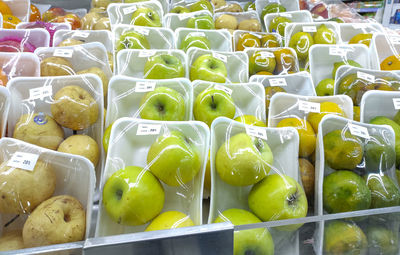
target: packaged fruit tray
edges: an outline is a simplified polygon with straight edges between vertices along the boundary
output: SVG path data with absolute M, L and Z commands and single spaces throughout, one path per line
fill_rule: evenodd
M 213 15 L 208 11 L 202 10 L 204 11 L 198 11 L 191 13 L 184 13 L 180 14 L 174 13 L 169 13 L 163 16 L 163 26 L 170 29 L 174 31 L 178 28 L 183 27 L 198 29 L 209 29 L 207 30 L 215 29 L 215 25 Z
M 49 47 L 50 40 L 50 36 L 48 32 L 44 29 L 40 28 L 33 29 L 9 29 L 0 31 L 0 52 L 33 52 L 39 47 Z
M 0 86 L 0 137 L 4 137 L 6 134 L 6 128 L 9 110 L 10 108 L 10 100 L 11 102 L 10 94 L 8 89 L 2 86 Z
M 175 31 L 175 49 L 181 49 L 187 51 L 191 47 L 197 47 L 211 50 L 231 52 L 232 50 L 232 45 L 231 34 L 226 30 L 211 30 L 203 29 L 181 28 L 177 28 Z
M 20 21 L 24 22 L 29 20 L 30 6 L 30 1 L 28 0 L 5 0 L 1 1 L 4 2 L 9 8 L 12 14 L 12 16 L 17 17 Z
M 287 12 L 296 11 L 300 10 L 299 5 L 299 1 L 285 0 L 276 1 L 272 0 L 256 0 L 255 3 L 256 10 L 259 16 L 263 18 L 264 15 L 268 13 L 273 11 L 273 9 L 275 9 L 279 8 L 279 12 Z M 277 2 L 279 5 L 279 7 L 276 6 Z
M 159 80 L 154 80 L 138 79 L 117 75 L 112 78 L 109 85 L 108 104 L 106 123 L 107 128 L 116 120 L 123 117 L 128 117 L 148 119 L 158 120 L 181 121 L 187 121 L 192 120 L 193 92 L 193 87 L 188 79 L 182 78 Z
M 40 61 L 37 55 L 33 53 L 25 52 L 20 53 L 16 53 L 0 52 L 1 81 L 3 86 L 6 86 L 9 80 L 15 77 L 36 77 L 40 76 Z
M 255 32 L 260 32 L 264 31 L 263 27 L 261 23 L 260 18 L 256 11 L 250 11 L 246 12 L 223 12 L 215 13 L 214 17 L 215 23 L 215 29 L 227 29 L 231 31 L 236 30 L 243 30 Z
M 205 10 L 211 12 L 209 13 L 214 14 L 215 10 L 215 6 L 211 1 L 205 0 L 194 0 L 189 1 L 183 0 L 172 0 L 171 2 L 170 0 L 169 11 L 170 13 L 174 13 L 181 14 L 185 13 L 201 11 Z
M 384 29 L 384 28 L 381 24 L 377 23 L 339 23 L 340 34 L 341 36 L 341 41 L 344 43 L 349 43 L 347 44 L 355 43 L 361 40 L 362 43 L 370 44 L 370 40 L 372 39 L 373 34 L 377 33 L 381 33 Z
M 49 150 L 11 138 L 1 138 L 0 143 L 0 177 L 2 184 L 0 191 L 4 197 L 9 196 L 19 196 L 12 202 L 12 197 L 1 203 L 1 231 L 18 237 L 17 241 L 18 249 L 62 243 L 82 241 L 89 237 L 89 232 L 91 224 L 93 197 L 96 180 L 93 166 L 87 158 Z M 73 234 L 69 228 L 74 228 Z M 34 192 L 28 194 L 33 188 Z M 20 217 L 15 217 L 17 213 Z
M 285 27 L 286 26 L 281 24 L 282 22 L 297 23 L 312 23 L 313 21 L 312 17 L 309 11 L 302 10 L 300 11 L 295 11 L 279 13 L 270 13 L 265 15 L 263 21 L 265 25 L 265 30 L 271 32 L 278 32 L 282 35 L 284 35 Z
M 373 91 L 367 91 L 362 98 L 360 108 L 360 121 L 364 123 L 368 123 L 374 118 L 378 116 L 383 116 L 393 120 L 395 117 L 399 109 L 400 96 L 399 92 L 389 91 L 379 91 L 375 90 Z
M 223 117 L 219 117 L 213 122 L 211 128 L 210 162 L 211 170 L 211 197 L 208 223 L 221 222 L 225 220 L 230 220 L 238 223 L 244 221 L 248 223 L 258 223 L 275 219 L 303 217 L 307 212 L 307 205 L 305 194 L 301 192 L 300 177 L 298 170 L 298 134 L 294 128 L 266 128 L 250 126 Z M 299 226 L 294 225 L 287 229 L 283 228 L 277 231 L 265 228 L 260 229 L 261 232 L 255 240 L 254 246 L 261 246 L 265 254 L 271 254 L 271 248 L 275 245 L 275 254 L 298 254 L 298 244 L 297 235 L 295 231 Z M 285 199 L 285 195 L 278 195 L 278 190 L 288 195 L 281 185 L 299 190 L 296 199 L 298 206 L 294 214 L 282 214 L 281 207 L 284 202 L 279 199 Z M 244 161 L 252 162 L 245 174 L 241 173 Z M 240 232 L 235 232 L 235 244 L 239 244 L 241 238 L 245 238 L 245 234 L 240 238 Z M 271 187 L 275 192 L 267 190 Z M 271 206 L 276 202 L 279 206 Z M 257 205 L 272 205 L 261 207 Z M 295 237 L 293 242 L 291 235 Z
M 282 37 L 277 33 L 258 32 L 254 32 L 242 30 L 235 30 L 233 33 L 233 46 L 234 51 L 242 51 L 246 48 L 273 48 L 282 46 Z
M 149 225 L 150 221 L 161 212 L 177 211 L 184 215 L 184 226 L 197 225 L 202 225 L 202 198 L 204 175 L 209 147 L 210 136 L 208 127 L 203 123 L 194 121 L 180 122 L 166 122 L 126 118 L 121 118 L 115 122 L 111 131 L 109 147 L 105 169 L 101 185 L 102 194 L 96 228 L 95 237 L 119 234 L 148 231 L 157 229 L 157 219 Z M 126 202 L 124 194 L 135 194 L 138 200 L 129 203 L 135 203 L 136 217 L 126 218 L 124 209 L 132 210 L 112 198 L 122 189 L 122 195 L 121 203 Z M 118 178 L 130 179 L 133 185 L 118 187 Z M 124 177 L 125 173 L 119 170 L 129 168 L 131 176 Z M 165 176 L 162 171 L 170 174 Z M 140 179 L 136 179 L 140 173 Z
M 398 58 L 400 50 L 400 35 L 392 35 L 380 33 L 375 33 L 372 38 L 370 47 L 371 53 L 371 62 L 379 64 L 379 69 L 387 71 L 396 70 L 400 70 L 400 63 Z
M 164 14 L 168 13 L 170 5 L 169 7 L 169 1 L 167 0 L 151 0 L 157 2 L 161 4 L 162 8 Z M 123 0 L 119 2 L 121 2 L 126 4 L 127 3 L 132 3 L 136 1 L 128 0 Z M 118 2 L 118 1 L 114 1 L 114 2 Z
M 112 36 L 111 32 L 106 30 L 78 30 L 80 31 L 72 30 L 67 30 L 63 29 L 61 30 L 57 30 L 54 35 L 53 42 L 53 46 L 66 46 L 69 44 L 79 44 L 94 42 L 98 42 L 104 45 L 108 53 L 113 51 Z

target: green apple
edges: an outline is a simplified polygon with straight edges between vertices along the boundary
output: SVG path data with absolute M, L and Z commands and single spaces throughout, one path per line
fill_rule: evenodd
M 248 199 L 249 208 L 263 221 L 271 221 L 288 219 L 301 218 L 307 216 L 308 207 L 306 195 L 303 188 L 296 180 L 289 176 L 282 174 L 272 174 L 265 177 L 264 179 L 253 186 L 249 194 Z M 302 225 L 296 224 L 288 226 L 279 227 L 280 230 L 289 231 L 295 231 Z
M 193 222 L 188 215 L 178 211 L 166 211 L 168 212 L 164 212 L 153 219 L 153 221 L 149 224 L 145 230 L 146 232 L 149 231 L 161 230 L 172 229 L 194 226 Z
M 266 142 L 259 138 L 247 135 L 246 133 L 240 133 L 231 137 L 222 145 L 221 145 L 216 154 L 215 163 L 216 170 L 220 178 L 225 182 L 231 185 L 238 186 L 246 186 L 254 184 L 262 180 L 269 172 L 273 163 L 273 154 L 270 148 Z
M 276 65 L 276 62 L 274 54 L 270 52 L 262 51 L 255 51 L 251 56 L 249 59 L 249 74 L 252 75 L 262 71 L 273 73 L 275 69 Z
M 137 32 L 133 31 L 129 31 L 122 34 L 119 39 L 116 46 L 116 50 L 119 51 L 123 49 L 150 49 L 150 45 L 146 37 L 143 35 Z
M 211 12 L 213 15 L 213 8 L 211 3 L 207 0 L 200 0 L 196 2 L 192 4 L 191 4 L 189 8 L 190 12 L 200 11 L 205 10 Z
M 140 117 L 144 119 L 156 120 L 167 121 L 183 121 L 185 116 L 185 103 L 184 99 L 180 93 L 173 89 L 166 87 L 156 87 L 153 91 L 149 92 L 141 99 L 140 108 Z
M 152 173 L 167 185 L 176 187 L 181 186 L 193 180 L 199 171 L 201 166 L 201 161 L 200 154 L 196 146 L 196 144 L 182 133 L 176 130 L 173 130 L 158 137 L 154 143 L 151 146 L 147 155 L 147 163 Z
M 195 120 L 205 122 L 210 127 L 212 122 L 215 118 L 223 116 L 232 119 L 235 115 L 236 109 L 235 105 L 231 96 L 224 91 L 214 88 L 210 87 L 202 91 L 196 98 L 193 107 L 193 111 Z
M 277 16 L 271 20 L 268 29 L 269 27 L 269 32 L 276 32 L 280 34 L 282 36 L 284 36 L 285 28 L 288 23 L 292 23 L 292 20 L 286 17 L 281 16 Z
M 185 51 L 186 52 L 189 48 L 194 47 L 195 47 L 208 50 L 212 47 L 211 46 L 209 39 L 208 39 L 205 34 L 199 34 L 199 32 L 194 32 L 187 34 L 183 40 L 182 40 L 179 48 Z
M 147 7 L 141 7 L 134 11 L 132 15 L 131 20 L 131 25 L 143 26 L 156 27 L 161 27 L 161 22 L 160 17 L 157 12 Z
M 335 80 L 331 78 L 327 78 L 320 81 L 315 89 L 316 89 L 316 92 L 317 96 L 333 96 L 334 92 L 334 84 Z
M 385 141 L 385 137 L 376 136 L 372 136 L 366 143 L 364 147 L 365 161 L 365 169 L 370 173 L 383 173 L 390 170 L 394 167 L 396 160 L 396 154 L 394 148 L 391 147 L 388 141 Z
M 170 13 L 174 13 L 179 14 L 188 13 L 191 11 L 187 8 L 182 6 L 177 6 L 170 10 Z
M 309 33 L 305 32 L 297 32 L 297 33 L 293 35 L 290 39 L 289 43 L 289 47 L 293 48 L 296 52 L 299 59 L 300 60 L 307 60 L 310 47 L 314 44 L 314 41 L 312 37 Z
M 215 29 L 215 25 L 214 21 L 212 17 L 208 15 L 201 15 L 199 16 L 193 17 L 189 19 L 186 25 L 188 28 L 203 29 Z
M 185 69 L 179 58 L 170 54 L 162 53 L 163 54 L 158 54 L 151 56 L 145 64 L 144 69 L 144 79 L 169 79 L 183 77 L 185 76 Z
M 190 80 L 192 81 L 197 80 L 201 80 L 219 83 L 225 83 L 227 76 L 227 69 L 225 63 L 221 60 L 214 57 L 210 54 L 206 54 L 197 58 L 193 63 L 190 69 Z
M 258 229 L 253 229 L 237 231 L 234 232 L 234 255 L 244 255 L 248 254 L 257 255 L 274 255 L 274 243 L 272 237 L 267 228 L 256 228 Z M 255 216 L 255 215 L 248 211 L 241 209 L 232 208 L 224 211 L 217 218 L 213 223 L 230 222 L 236 226 L 250 224 L 261 223 L 261 220 Z
M 365 254 L 367 250 L 368 246 L 367 239 L 363 231 L 355 224 L 350 222 L 340 221 L 331 221 L 325 224 L 323 241 L 324 240 L 323 248 L 324 254 L 329 255 L 338 254 L 354 254 L 352 255 L 361 254 Z
M 238 117 L 233 120 L 249 125 L 263 127 L 267 127 L 265 123 L 261 120 L 256 117 L 257 116 L 251 115 L 242 115 Z
M 263 9 L 261 15 L 261 20 L 264 20 L 264 16 L 267 14 L 271 13 L 275 13 L 286 12 L 286 8 L 282 5 L 278 3 L 268 3 Z
M 390 229 L 386 227 L 377 225 L 371 225 L 367 227 L 367 237 L 369 249 L 369 254 L 374 254 L 395 255 L 399 255 L 399 240 L 398 233 L 396 233 Z
M 109 125 L 104 132 L 103 139 L 102 138 L 103 143 L 103 147 L 106 153 L 107 153 L 109 145 L 109 141 L 112 127 L 113 123 Z
M 362 177 L 351 171 L 343 170 L 336 171 L 324 177 L 323 188 L 323 206 L 325 210 L 329 213 L 336 213 L 353 211 L 360 210 L 369 209 L 371 202 L 371 192 Z
M 334 32 L 324 24 L 323 24 L 321 25 L 320 25 L 313 37 L 315 45 L 316 44 L 336 44 L 336 40 Z
M 395 206 L 400 206 L 400 192 L 398 188 L 391 178 L 385 175 L 375 174 L 369 174 L 366 179 L 367 179 L 367 185 L 371 192 L 371 208 L 379 208 Z
M 253 2 L 249 1 L 249 3 L 248 1 L 244 7 L 244 10 L 245 12 L 254 10 L 255 11 L 256 9 L 255 2 Z
M 334 80 L 335 79 L 337 70 L 340 66 L 346 65 L 362 68 L 362 66 L 360 64 L 353 60 L 344 60 L 346 61 L 335 62 L 334 65 L 332 72 L 332 76 Z
M 137 166 L 127 166 L 126 168 L 118 170 L 107 179 L 103 189 L 103 205 L 111 219 L 119 224 L 133 226 L 142 225 L 150 221 L 160 213 L 164 206 L 165 196 L 164 190 L 158 179 L 149 171 Z

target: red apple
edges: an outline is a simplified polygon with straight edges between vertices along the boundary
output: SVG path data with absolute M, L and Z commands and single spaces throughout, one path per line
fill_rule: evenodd
M 72 30 L 75 30 L 80 28 L 81 26 L 81 22 L 80 18 L 76 15 L 72 13 L 69 13 L 64 16 L 59 16 L 52 22 L 59 23 L 69 23 L 71 26 Z
M 57 18 L 57 17 L 66 15 L 66 14 L 65 10 L 59 7 L 53 7 L 44 12 L 42 16 L 42 20 L 45 22 L 51 22 Z
M 311 9 L 311 13 L 317 15 L 318 15 L 326 19 L 327 19 L 329 15 L 328 14 L 328 9 L 325 3 L 320 3 L 316 5 Z
M 300 10 L 308 10 L 309 8 L 308 2 L 305 0 L 300 0 L 299 2 Z

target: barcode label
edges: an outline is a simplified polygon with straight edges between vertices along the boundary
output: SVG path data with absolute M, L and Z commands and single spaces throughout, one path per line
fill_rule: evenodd
M 357 78 L 363 79 L 367 81 L 372 82 L 372 83 L 375 82 L 375 77 L 376 76 L 372 75 L 362 72 L 358 71 L 357 74 Z
M 347 52 L 347 49 L 336 47 L 330 47 L 329 50 L 329 55 L 336 56 L 345 56 Z
M 311 102 L 299 100 L 299 109 L 300 111 L 309 112 L 320 113 L 320 104 L 318 103 Z
M 206 37 L 205 33 L 203 32 L 191 32 L 190 34 L 189 32 L 190 36 L 197 37 Z
M 258 127 L 250 126 L 246 126 L 246 132 L 248 135 L 260 138 L 264 140 L 267 140 L 267 134 L 265 129 Z
M 145 36 L 149 35 L 149 29 L 147 29 L 143 27 L 138 26 L 134 26 L 134 30 L 139 33 L 143 35 L 147 35 Z
M 161 129 L 161 125 L 151 124 L 139 124 L 138 127 L 137 131 L 137 135 L 157 135 L 159 134 Z
M 316 32 L 317 30 L 316 26 L 303 26 L 302 28 L 303 32 Z
M 280 86 L 280 87 L 284 86 L 288 86 L 287 85 L 285 78 L 272 78 L 274 79 L 270 79 L 269 82 L 271 87 Z
M 134 12 L 137 8 L 135 5 L 134 6 L 130 6 L 130 7 L 123 8 L 123 14 L 126 15 Z
M 349 123 L 348 122 L 348 126 L 351 134 L 356 136 L 368 139 L 370 138 L 369 133 L 367 128 L 357 125 Z
M 152 50 L 143 50 L 139 52 L 139 57 L 149 57 L 155 55 L 156 51 Z
M 156 84 L 156 82 L 137 82 L 135 88 L 135 92 L 147 92 L 154 91 Z
M 232 90 L 224 86 L 220 85 L 215 85 L 214 87 L 215 89 L 223 91 L 229 95 L 232 95 Z
M 15 152 L 12 156 L 10 160 L 8 161 L 7 166 L 12 167 L 19 168 L 24 170 L 33 171 L 39 157 L 39 155 L 30 153 L 20 152 Z
M 214 54 L 212 54 L 214 58 L 216 58 L 226 63 L 227 61 L 227 56 L 214 52 L 212 53 Z
M 397 111 L 398 110 L 400 109 L 400 98 L 393 98 L 393 101 L 394 107 Z
M 42 87 L 34 88 L 29 90 L 29 100 L 34 100 L 39 99 L 43 100 L 46 97 L 51 97 L 52 95 L 52 86 L 44 86 Z
M 76 37 L 86 38 L 90 35 L 89 34 L 88 32 L 87 32 L 78 31 L 74 32 L 73 36 Z
M 58 57 L 60 57 L 71 58 L 73 54 L 73 49 L 55 49 L 53 55 L 53 56 Z
M 271 52 L 265 51 L 261 51 L 259 52 L 258 52 L 262 58 L 275 58 L 274 54 Z
M 390 40 L 392 44 L 400 44 L 400 36 L 390 36 Z

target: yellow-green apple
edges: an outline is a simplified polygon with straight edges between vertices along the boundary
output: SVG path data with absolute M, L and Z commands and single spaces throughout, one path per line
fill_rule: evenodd
M 263 221 L 272 221 L 305 217 L 307 214 L 308 207 L 306 195 L 300 184 L 290 176 L 282 174 L 272 174 L 265 177 L 264 179 L 253 186 L 249 194 L 248 199 L 249 208 Z M 280 230 L 289 231 L 296 231 L 302 224 L 296 224 L 288 226 L 279 227 Z
M 189 8 L 191 12 L 206 10 L 211 12 L 212 14 L 213 12 L 213 8 L 211 3 L 207 0 L 200 0 L 196 2 L 192 4 L 191 4 Z
M 233 119 L 236 121 L 249 125 L 262 127 L 266 127 L 266 124 L 255 116 L 253 115 L 243 115 Z
M 120 37 L 117 43 L 116 50 L 119 51 L 123 49 L 150 49 L 150 45 L 146 37 L 143 35 L 135 31 L 130 31 L 123 33 Z
M 267 228 L 256 228 L 258 229 L 253 229 L 237 231 L 234 232 L 234 255 L 245 255 L 249 254 L 258 255 L 274 255 L 274 243 L 272 237 Z M 219 223 L 228 221 L 235 225 L 243 225 L 250 224 L 261 223 L 261 221 L 257 216 L 246 210 L 233 208 L 223 211 L 217 218 L 213 223 Z
M 185 51 L 186 52 L 189 48 L 194 47 L 200 48 L 208 50 L 211 48 L 211 45 L 209 40 L 203 32 L 203 34 L 199 34 L 202 32 L 194 32 L 187 34 L 183 40 L 182 41 L 179 48 Z
M 385 175 L 377 174 L 369 174 L 366 178 L 368 187 L 371 192 L 371 208 L 379 208 L 395 206 L 400 206 L 400 192 L 398 188 L 391 178 Z
M 324 24 L 323 24 L 321 25 L 320 25 L 313 37 L 315 45 L 316 44 L 336 44 L 336 40 L 334 32 Z
M 161 27 L 161 22 L 160 17 L 158 13 L 152 9 L 147 7 L 140 7 L 133 12 L 131 19 L 131 25 L 142 26 L 157 27 Z
M 107 153 L 109 145 L 109 141 L 112 127 L 113 123 L 109 125 L 104 132 L 102 141 L 103 143 L 103 147 L 105 152 Z
M 197 58 L 193 63 L 190 69 L 190 81 L 198 80 L 202 80 L 214 82 L 219 83 L 225 83 L 227 76 L 227 69 L 223 61 L 214 57 L 210 54 L 206 54 Z
M 320 81 L 315 89 L 316 89 L 317 96 L 333 96 L 334 92 L 334 84 L 335 80 L 331 78 L 327 78 Z
M 155 218 L 153 220 L 147 227 L 145 230 L 146 231 L 164 230 L 169 229 L 174 229 L 178 228 L 194 226 L 195 225 L 188 215 L 178 211 L 168 211 L 162 213 Z
M 274 2 L 267 4 L 263 9 L 261 15 L 261 20 L 263 20 L 265 15 L 271 13 L 277 13 L 286 12 L 286 8 L 281 4 L 276 2 Z
M 163 54 L 157 54 L 150 57 L 145 64 L 144 69 L 144 79 L 169 79 L 183 77 L 185 76 L 185 69 L 181 61 L 178 57 L 168 54 L 161 53 Z
M 219 176 L 223 181 L 231 185 L 238 186 L 245 186 L 254 184 L 262 180 L 269 172 L 273 163 L 273 154 L 267 143 L 262 139 L 251 136 L 245 133 L 240 133 L 231 137 L 222 144 L 218 150 L 216 155 L 215 162 L 216 169 Z
M 185 116 L 185 102 L 183 97 L 180 93 L 173 89 L 166 87 L 156 87 L 153 91 L 149 92 L 141 99 L 140 106 L 140 114 L 141 118 L 146 119 L 156 120 L 171 121 L 183 121 Z
M 270 52 L 262 51 L 255 51 L 249 59 L 249 74 L 252 75 L 262 71 L 267 71 L 265 72 L 273 73 L 275 69 L 276 65 L 276 62 L 274 54 Z
M 288 23 L 292 23 L 292 20 L 286 17 L 281 16 L 277 16 L 270 21 L 269 28 L 269 32 L 276 32 L 280 34 L 281 36 L 285 36 L 284 35 L 285 28 Z
M 368 246 L 369 254 L 378 254 L 391 255 L 395 255 L 399 254 L 399 240 L 398 233 L 396 233 L 391 229 L 387 227 L 376 224 L 367 226 L 367 234 Z
M 224 91 L 211 87 L 204 90 L 196 97 L 193 108 L 194 118 L 197 120 L 205 122 L 209 127 L 215 118 L 224 116 L 232 119 L 235 115 L 236 110 L 235 105 L 231 96 Z
M 189 19 L 186 25 L 188 28 L 205 29 L 215 29 L 215 25 L 214 21 L 212 17 L 208 15 L 198 15 L 200 16 L 193 17 Z
M 343 221 L 330 221 L 325 224 L 324 235 L 324 239 L 323 250 L 325 255 L 332 254 L 365 254 L 367 250 L 368 246 L 367 239 L 363 231 L 354 223 Z
M 182 6 L 177 6 L 170 10 L 170 13 L 175 13 L 180 14 L 184 13 L 188 13 L 191 11 L 187 8 Z
M 165 196 L 164 190 L 158 179 L 149 171 L 137 166 L 128 166 L 125 168 L 119 170 L 110 176 L 106 182 L 103 189 L 103 205 L 108 214 L 111 219 L 119 224 L 133 226 L 142 225 L 148 222 L 158 215 L 162 210 L 164 206 Z
M 194 142 L 188 137 L 179 131 L 173 130 L 158 137 L 154 143 L 151 146 L 147 155 L 147 163 L 152 173 L 167 185 L 176 187 L 181 186 L 193 180 L 199 171 L 201 166 L 201 162 L 200 153 Z
M 296 52 L 299 59 L 300 60 L 307 60 L 310 47 L 314 44 L 314 41 L 312 37 L 309 33 L 305 32 L 297 32 L 297 33 L 293 35 L 290 39 L 289 43 L 289 47 L 293 48 Z

